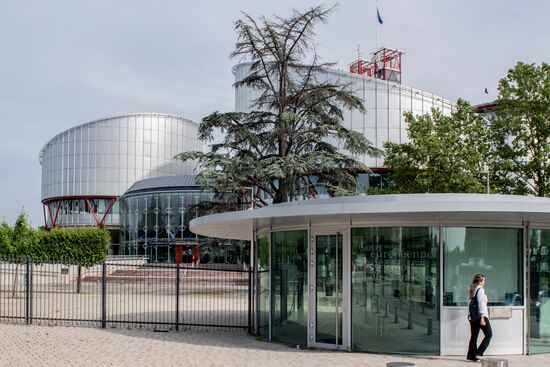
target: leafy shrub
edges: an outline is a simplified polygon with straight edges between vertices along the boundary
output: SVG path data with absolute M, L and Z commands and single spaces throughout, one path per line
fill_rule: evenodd
M 13 251 L 12 243 L 13 229 L 5 222 L 0 223 L 0 256 L 10 256 Z
M 47 231 L 42 229 L 36 230 L 31 227 L 24 213 L 20 213 L 13 228 L 4 222 L 0 224 L 0 256 L 20 259 L 31 258 L 38 260 L 54 260 L 69 263 L 76 262 L 94 264 L 103 262 L 106 258 L 110 241 L 110 235 L 107 230 L 96 227 L 71 227 L 57 228 Z
M 110 241 L 110 235 L 107 230 L 94 227 L 83 227 L 81 228 L 56 228 L 49 231 L 39 231 L 42 233 L 37 247 L 32 250 L 30 256 L 36 259 L 52 259 L 64 261 L 75 261 L 91 263 L 102 263 L 106 258 Z

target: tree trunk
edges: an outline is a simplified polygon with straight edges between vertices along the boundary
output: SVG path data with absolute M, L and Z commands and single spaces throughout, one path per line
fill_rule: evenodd
M 289 200 L 289 193 L 287 181 L 286 179 L 279 179 L 279 187 L 276 195 L 274 198 L 274 204 L 288 202 Z
M 15 295 L 18 282 L 19 264 L 20 263 L 17 263 L 16 268 L 12 290 L 12 298 L 15 298 Z

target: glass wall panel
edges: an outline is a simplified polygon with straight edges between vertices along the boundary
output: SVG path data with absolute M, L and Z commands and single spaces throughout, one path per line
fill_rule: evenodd
M 213 201 L 213 194 L 190 190 L 183 191 L 143 193 L 129 196 L 124 196 L 120 199 L 121 211 L 121 246 L 120 254 L 131 255 L 145 255 L 150 262 L 175 262 L 177 246 L 182 245 L 182 263 L 192 263 L 192 248 L 197 245 L 200 253 L 200 262 L 246 263 L 249 256 L 249 247 L 238 241 L 231 242 L 214 240 L 196 235 L 190 232 L 189 225 L 190 220 L 206 213 L 205 209 L 199 210 L 197 204 L 201 201 Z
M 529 353 L 550 353 L 550 258 L 549 254 L 550 244 L 550 230 L 531 230 L 530 237 L 530 260 L 529 264 L 530 268 L 530 330 Z
M 257 300 L 258 304 L 257 311 L 257 331 L 259 335 L 267 339 L 269 338 L 269 320 L 270 292 L 269 285 L 270 281 L 269 274 L 269 236 L 266 234 L 257 237 L 258 265 L 257 274 L 258 278 L 257 283 Z
M 271 250 L 271 271 L 272 277 L 271 281 L 272 301 L 271 307 L 272 315 L 272 340 L 301 345 L 307 345 L 308 298 L 307 275 L 307 268 L 308 233 L 306 229 L 297 231 L 277 232 L 272 233 Z
M 439 354 L 439 279 L 439 227 L 381 227 L 377 228 L 352 228 L 351 289 L 352 297 L 352 347 L 354 351 L 362 351 L 388 353 L 404 353 Z
M 489 305 L 523 305 L 522 284 L 522 229 L 510 228 L 485 228 L 445 227 L 444 232 L 444 290 L 443 297 L 445 306 L 467 306 L 469 299 L 467 292 L 474 275 L 480 273 L 486 275 L 486 282 L 485 289 Z
M 316 247 L 315 253 L 316 261 L 316 273 L 315 277 L 316 295 L 315 303 L 316 307 L 316 329 L 315 342 L 320 343 L 335 344 L 342 345 L 342 310 L 344 306 L 343 301 L 343 274 L 342 270 L 343 266 L 343 235 L 317 235 L 315 239 Z

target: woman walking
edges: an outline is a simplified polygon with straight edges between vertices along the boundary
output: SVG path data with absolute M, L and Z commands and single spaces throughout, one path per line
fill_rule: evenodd
M 467 359 L 474 362 L 480 362 L 478 356 L 482 356 L 488 347 L 492 336 L 492 332 L 488 316 L 487 299 L 484 289 L 485 281 L 485 277 L 481 273 L 474 276 L 472 283 L 469 288 L 469 296 L 470 300 L 469 307 L 469 318 L 471 333 L 468 350 Z M 480 329 L 484 332 L 484 338 L 478 348 L 477 341 Z

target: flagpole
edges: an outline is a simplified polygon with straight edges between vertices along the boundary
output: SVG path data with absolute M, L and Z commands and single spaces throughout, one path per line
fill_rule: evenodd
M 378 18 L 376 22 L 375 21 L 376 27 L 376 45 L 375 52 L 378 51 L 378 37 L 379 27 L 379 23 Z M 378 13 L 378 0 L 376 0 L 376 7 Z

